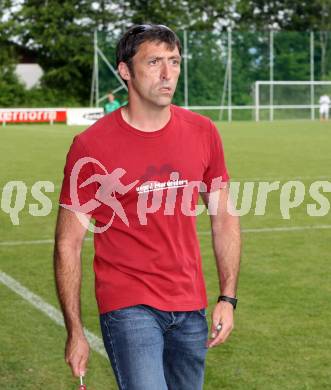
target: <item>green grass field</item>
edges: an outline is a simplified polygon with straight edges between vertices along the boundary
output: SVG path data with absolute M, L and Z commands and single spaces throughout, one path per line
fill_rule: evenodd
M 330 253 L 331 247 L 331 211 L 322 217 L 307 216 L 306 205 L 313 202 L 308 192 L 309 185 L 317 180 L 331 181 L 331 156 L 330 152 L 331 124 L 305 121 L 262 122 L 218 123 L 223 139 L 229 170 L 234 180 L 271 181 L 281 180 L 281 185 L 290 180 L 301 180 L 305 185 L 306 193 L 303 203 L 292 211 L 290 220 L 283 220 L 279 206 L 280 190 L 269 195 L 265 216 L 254 216 L 254 208 L 242 218 L 243 238 L 243 254 L 238 296 L 240 301 L 235 316 L 235 330 L 226 344 L 208 351 L 206 367 L 205 390 L 212 390 L 331 389 L 331 339 L 330 335 L 331 313 Z M 0 209 L 0 270 L 16 280 L 48 303 L 58 308 L 54 285 L 52 265 L 52 243 L 28 243 L 34 240 L 45 240 L 53 238 L 58 196 L 66 153 L 74 135 L 84 129 L 60 125 L 8 126 L 0 129 L 0 189 L 10 180 L 23 180 L 29 188 L 25 207 L 19 214 L 20 226 L 13 226 L 8 215 Z M 70 390 L 77 388 L 78 381 L 73 378 L 63 359 L 66 333 L 64 329 L 0 282 L 1 321 L 0 330 L 0 387 L 5 390 L 26 389 Z M 97 309 L 94 296 L 94 279 L 92 265 L 92 242 L 88 241 L 84 244 L 82 306 L 84 325 L 100 337 Z M 205 214 L 198 217 L 198 227 L 209 300 L 208 321 L 218 292 L 218 282 L 209 233 L 209 217 Z M 92 350 L 86 382 L 89 390 L 117 389 L 108 360 Z M 37 180 L 47 180 L 55 183 L 55 192 L 48 194 L 53 204 L 52 212 L 46 217 L 32 217 L 28 211 L 28 203 L 36 203 L 30 192 L 31 187 Z M 279 227 L 284 230 L 272 230 Z

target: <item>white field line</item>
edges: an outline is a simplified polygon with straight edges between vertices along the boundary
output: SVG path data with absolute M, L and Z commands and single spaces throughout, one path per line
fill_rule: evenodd
M 307 225 L 305 226 L 290 226 L 276 227 L 254 228 L 245 228 L 240 231 L 243 233 L 257 233 L 278 232 L 289 232 L 293 231 L 314 230 L 322 230 L 331 229 L 331 225 Z M 55 243 L 53 239 L 47 239 L 43 240 L 37 240 L 15 241 L 0 241 L 0 246 L 11 246 L 28 245 L 51 244 Z M 198 231 L 198 235 L 210 235 L 212 231 Z M 94 239 L 89 237 L 84 240 L 88 241 L 92 241 Z
M 56 323 L 64 327 L 64 322 L 62 314 L 59 310 L 54 307 L 46 302 L 40 297 L 32 292 L 17 281 L 5 273 L 0 270 L 0 282 L 16 293 L 20 296 L 27 301 L 37 309 L 42 312 L 46 315 Z M 92 349 L 97 352 L 101 355 L 107 358 L 107 354 L 106 354 L 102 340 L 97 336 L 84 327 L 84 332 L 91 348 Z
M 276 232 L 288 232 L 295 231 L 310 230 L 331 229 L 331 225 L 308 225 L 306 226 L 299 226 L 279 227 L 254 228 L 250 228 L 242 229 L 241 232 L 246 233 L 255 233 Z M 197 233 L 200 235 L 208 235 L 212 233 L 209 231 L 202 231 Z
M 27 245 L 31 245 L 50 244 L 54 244 L 54 239 L 45 239 L 43 240 L 30 240 L 12 241 L 0 241 L 0 246 L 12 246 Z M 85 241 L 92 241 L 93 239 L 94 238 L 85 238 Z

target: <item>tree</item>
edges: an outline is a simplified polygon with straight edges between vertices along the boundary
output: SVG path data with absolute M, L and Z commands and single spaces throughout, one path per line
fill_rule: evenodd
M 18 36 L 21 44 L 30 49 L 36 50 L 38 54 L 38 61 L 45 73 L 42 80 L 42 87 L 61 91 L 63 96 L 75 97 L 78 105 L 86 103 L 89 95 L 92 66 L 92 30 L 89 11 L 91 2 L 82 0 L 67 1 L 59 1 L 55 0 L 49 1 L 26 0 L 14 15 L 15 26 L 12 32 Z
M 177 0 L 129 0 L 130 8 L 132 11 L 132 22 L 136 24 L 150 23 L 165 24 L 176 31 L 187 29 L 194 31 L 210 31 L 217 27 L 220 28 L 225 24 L 219 24 L 220 20 L 231 20 L 235 15 L 232 8 L 233 0 L 227 0 L 222 1 L 216 0 L 203 1 L 199 0 L 182 1 Z
M 233 31 L 233 87 L 235 93 L 237 85 L 241 92 L 233 95 L 233 102 L 245 103 L 249 96 L 250 83 L 254 80 L 268 77 L 268 37 L 267 32 L 271 29 L 281 32 L 285 30 L 314 31 L 318 41 L 315 45 L 316 78 L 328 77 L 328 63 L 331 59 L 328 52 L 331 24 L 331 0 L 303 0 L 299 2 L 288 0 L 203 0 L 191 0 L 187 1 L 173 0 L 85 0 L 24 0 L 17 2 L 14 8 L 11 0 L 0 0 L 0 39 L 2 60 L 12 64 L 6 68 L 6 78 L 14 77 L 15 50 L 9 49 L 14 41 L 36 52 L 39 63 L 45 72 L 40 88 L 30 93 L 37 100 L 38 94 L 45 90 L 45 96 L 53 102 L 63 105 L 67 102 L 76 105 L 88 104 L 90 91 L 93 56 L 93 33 L 95 29 L 103 33 L 100 42 L 110 54 L 110 58 L 114 58 L 115 44 L 120 34 L 133 24 L 150 23 L 165 24 L 176 31 L 181 38 L 184 28 L 189 32 L 189 49 L 193 54 L 189 61 L 190 88 L 194 82 L 196 92 L 190 89 L 192 101 L 198 103 L 203 95 L 209 103 L 219 100 L 219 92 L 223 87 L 225 67 L 224 47 L 218 47 L 218 43 L 222 41 L 222 35 L 229 26 Z M 303 44 L 299 35 L 294 38 L 279 33 L 279 42 L 275 33 L 275 52 L 278 63 L 277 71 L 288 77 L 305 78 L 308 68 L 300 65 L 307 62 L 308 44 L 305 36 Z M 100 76 L 105 82 L 105 92 L 111 85 L 109 72 L 101 69 Z M 181 103 L 183 96 L 183 81 L 181 78 L 175 100 Z M 303 69 L 301 73 L 296 73 L 295 68 Z M 242 31 L 251 31 L 252 35 L 246 34 Z M 212 59 L 218 65 L 213 67 Z
M 24 102 L 25 94 L 25 90 L 23 84 L 18 79 L 15 73 L 16 55 L 13 45 L 10 44 L 10 32 L 11 22 L 8 17 L 12 5 L 10 1 L 6 0 L 6 1 L 0 0 L 0 7 L 0 64 L 0 106 L 4 107 L 13 106 L 18 106 Z
M 0 63 L 2 64 L 0 67 L 0 107 L 19 106 L 24 102 L 25 98 L 25 89 L 22 83 L 18 79 L 15 73 L 15 62 L 13 54 L 11 52 L 10 48 L 5 49 L 5 45 L 0 43 L 2 49 L 0 52 Z

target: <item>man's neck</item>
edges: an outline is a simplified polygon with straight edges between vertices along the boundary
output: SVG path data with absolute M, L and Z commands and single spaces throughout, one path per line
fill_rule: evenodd
M 139 130 L 149 132 L 156 131 L 162 128 L 167 124 L 170 119 L 171 115 L 170 106 L 161 107 L 149 105 L 133 104 L 129 99 L 129 104 L 122 108 L 121 112 L 123 118 L 125 122 Z

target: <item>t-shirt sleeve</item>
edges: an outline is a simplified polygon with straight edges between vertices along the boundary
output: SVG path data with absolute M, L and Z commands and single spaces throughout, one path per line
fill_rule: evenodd
M 85 182 L 95 174 L 94 165 L 87 151 L 84 146 L 76 136 L 73 141 L 67 154 L 62 185 L 59 198 L 59 202 L 62 206 L 71 210 L 85 213 L 91 215 L 93 218 L 93 212 L 95 208 L 92 207 L 95 200 L 95 194 L 97 190 L 97 183 L 92 180 L 90 184 Z
M 209 145 L 210 149 L 209 158 L 209 162 L 207 167 L 204 173 L 203 181 L 207 187 L 207 192 L 211 192 L 217 190 L 221 188 L 221 183 L 229 182 L 229 176 L 226 165 L 225 160 L 222 142 L 220 135 L 216 127 L 212 121 L 210 121 L 210 138 Z M 218 178 L 222 180 L 213 180 Z

